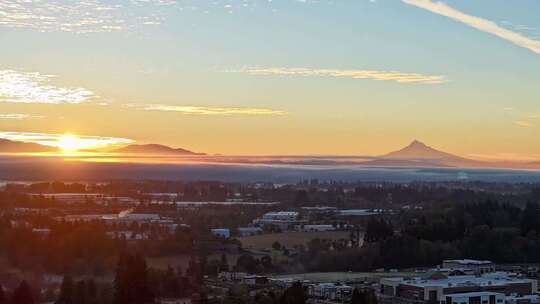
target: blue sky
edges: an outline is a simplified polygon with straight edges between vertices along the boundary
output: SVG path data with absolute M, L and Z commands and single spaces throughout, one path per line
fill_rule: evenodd
M 207 152 L 240 154 L 376 154 L 399 147 L 416 138 L 443 149 L 469 156 L 531 158 L 540 157 L 540 143 L 536 140 L 540 130 L 540 46 L 540 2 L 534 0 L 504 1 L 353 0 L 345 1 L 246 0 L 208 1 L 139 0 L 123 1 L 88 0 L 76 5 L 71 1 L 42 1 L 29 4 L 19 0 L 0 0 L 0 38 L 2 42 L 0 69 L 14 71 L 31 79 L 30 73 L 55 76 L 24 88 L 26 92 L 15 94 L 15 87 L 0 89 L 0 131 L 55 133 L 70 132 L 85 135 L 126 138 L 141 142 L 160 142 Z M 45 83 L 60 89 L 82 88 L 92 93 L 76 103 L 62 102 L 63 95 L 49 103 L 38 100 L 15 100 L 40 86 L 42 99 Z M 458 18 L 460 13 L 480 21 L 477 28 Z M 490 21 L 504 31 L 498 36 L 484 26 Z M 140 121 L 145 121 L 146 128 L 132 128 Z M 442 5 L 445 9 L 443 13 L 436 12 Z

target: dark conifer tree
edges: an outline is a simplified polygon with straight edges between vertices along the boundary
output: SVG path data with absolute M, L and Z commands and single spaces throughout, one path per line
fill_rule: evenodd
M 154 298 L 152 293 L 148 285 L 147 270 L 147 266 L 145 261 L 140 255 L 131 255 L 124 253 L 119 257 L 116 275 L 114 282 L 115 294 L 114 300 L 116 304 L 143 304 L 152 303 Z
M 32 293 L 31 288 L 27 282 L 26 281 L 22 281 L 18 287 L 14 290 L 12 300 L 12 304 L 34 304 L 34 301 Z
M 8 301 L 4 292 L 3 287 L 4 286 L 0 285 L 0 304 L 7 304 L 8 302 Z
M 73 304 L 73 294 L 74 290 L 73 281 L 71 277 L 72 276 L 64 276 L 60 290 L 60 294 L 55 304 Z
M 295 282 L 294 284 L 285 291 L 280 300 L 280 304 L 305 304 L 307 299 L 304 288 L 300 282 Z

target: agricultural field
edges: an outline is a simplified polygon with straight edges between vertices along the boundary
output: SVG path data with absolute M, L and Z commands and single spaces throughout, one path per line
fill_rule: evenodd
M 272 244 L 277 241 L 283 246 L 290 248 L 301 245 L 306 245 L 311 240 L 316 238 L 336 240 L 341 239 L 349 239 L 349 232 L 345 231 L 330 231 L 328 232 L 289 232 L 270 234 L 257 235 L 257 236 L 242 237 L 238 238 L 245 249 L 268 249 L 272 247 Z

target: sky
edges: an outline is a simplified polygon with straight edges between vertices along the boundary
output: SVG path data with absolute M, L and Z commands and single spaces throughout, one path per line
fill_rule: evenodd
M 469 157 L 492 159 L 540 159 L 540 0 L 445 0 L 441 2 L 428 0 L 88 0 L 81 1 L 0 0 L 0 137 L 36 141 L 69 133 L 94 141 L 102 139 L 107 143 L 159 143 L 200 152 L 242 155 L 378 155 L 401 148 L 416 138 L 439 149 Z

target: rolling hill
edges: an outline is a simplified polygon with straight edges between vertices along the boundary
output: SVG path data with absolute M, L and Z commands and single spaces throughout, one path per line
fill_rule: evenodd
M 58 152 L 58 149 L 53 147 L 32 143 L 8 140 L 9 139 L 0 139 L 0 153 L 29 153 L 52 152 Z
M 135 154 L 156 155 L 205 155 L 202 153 L 196 153 L 185 149 L 179 148 L 174 148 L 163 145 L 157 144 L 144 144 L 140 145 L 130 145 L 117 149 L 113 151 L 114 153 L 125 154 Z

